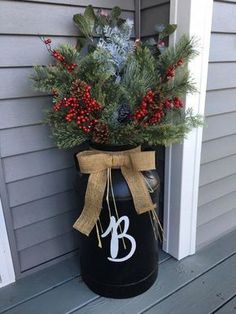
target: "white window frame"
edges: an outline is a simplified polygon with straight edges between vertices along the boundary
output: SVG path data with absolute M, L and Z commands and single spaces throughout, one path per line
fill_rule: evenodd
M 10 247 L 8 237 L 3 211 L 1 199 L 0 200 L 0 288 L 5 286 L 11 283 L 15 282 L 15 274 L 13 264 Z
M 181 259 L 196 252 L 196 247 L 197 214 L 200 164 L 202 140 L 202 127 L 192 131 L 181 145 L 173 145 L 166 150 L 165 167 L 165 185 L 164 208 L 164 233 L 165 237 L 163 245 L 163 249 L 177 259 Z M 170 44 L 175 43 L 184 32 L 190 36 L 196 36 L 199 40 L 199 56 L 189 63 L 188 67 L 193 76 L 197 86 L 198 92 L 192 95 L 188 95 L 185 100 L 186 108 L 193 107 L 194 113 L 204 114 L 208 66 L 211 28 L 213 0 L 170 0 L 170 22 L 178 25 L 176 33 L 170 39 Z

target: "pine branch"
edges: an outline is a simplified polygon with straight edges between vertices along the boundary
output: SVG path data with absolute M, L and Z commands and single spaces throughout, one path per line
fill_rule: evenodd
M 195 87 L 195 84 L 189 73 L 188 69 L 185 67 L 186 68 L 181 68 L 176 71 L 176 74 L 174 78 L 164 84 L 159 84 L 159 87 L 157 87 L 160 91 L 160 92 L 164 97 L 164 98 L 168 97 L 170 98 L 175 96 L 182 97 L 186 95 L 188 93 L 193 93 L 197 91 Z
M 59 112 L 52 111 L 54 110 L 49 110 L 46 115 L 45 122 L 46 123 L 51 127 L 52 134 L 55 141 L 58 147 L 62 149 L 66 149 L 71 148 L 77 146 L 81 144 L 87 140 L 87 136 L 79 129 L 78 128 L 76 124 L 72 122 L 69 123 L 64 120 L 64 116 L 62 112 L 58 111 Z
M 193 37 L 189 39 L 186 35 L 183 35 L 180 39 L 175 46 L 171 46 L 169 47 L 160 55 L 157 66 L 159 71 L 161 75 L 166 72 L 167 69 L 174 64 L 175 64 L 181 59 L 186 63 L 188 62 L 198 54 L 198 53 L 195 47 L 197 46 L 197 40 Z
M 133 107 L 138 103 L 141 97 L 145 94 L 148 89 L 152 89 L 157 83 L 156 62 L 150 51 L 147 47 L 141 47 L 136 49 L 136 53 L 129 56 L 125 66 L 123 75 L 121 83 L 126 90 L 129 91 L 129 96 L 130 106 Z

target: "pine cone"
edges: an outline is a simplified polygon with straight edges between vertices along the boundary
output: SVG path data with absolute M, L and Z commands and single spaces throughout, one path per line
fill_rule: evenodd
M 131 111 L 129 105 L 125 104 L 123 104 L 119 107 L 118 112 L 118 117 L 117 119 L 119 123 L 125 123 L 129 122 L 129 121 L 131 117 Z
M 101 144 L 107 144 L 109 140 L 109 130 L 107 125 L 103 123 L 97 123 L 94 127 L 93 131 L 93 135 L 92 140 L 93 142 Z
M 86 86 L 86 84 L 82 81 L 78 79 L 76 79 L 76 80 L 72 82 L 71 89 L 71 94 L 73 97 L 80 98 L 82 94 L 83 96 L 84 90 L 84 89 Z

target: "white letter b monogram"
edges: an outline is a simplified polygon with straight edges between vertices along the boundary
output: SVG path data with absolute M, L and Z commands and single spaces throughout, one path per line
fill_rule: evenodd
M 103 238 L 107 236 L 110 232 L 111 234 L 110 251 L 111 257 L 108 257 L 108 260 L 115 262 L 122 262 L 127 260 L 132 257 L 136 249 L 136 242 L 134 238 L 131 235 L 127 234 L 127 233 L 129 226 L 129 219 L 127 216 L 123 216 L 119 218 L 117 222 L 114 216 L 111 216 L 110 221 L 110 223 L 106 231 L 101 235 Z M 129 240 L 131 244 L 131 249 L 130 251 L 125 257 L 121 258 L 116 258 L 118 254 L 119 250 L 119 240 L 123 238 L 125 238 Z M 124 227 L 123 231 L 119 235 L 117 230 L 122 221 L 124 221 Z

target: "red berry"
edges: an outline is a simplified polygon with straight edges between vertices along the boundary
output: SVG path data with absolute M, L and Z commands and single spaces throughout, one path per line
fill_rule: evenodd
M 173 106 L 172 105 L 171 101 L 167 99 L 164 103 L 165 107 L 168 109 L 169 109 Z
M 51 43 L 51 39 L 46 39 L 45 38 L 44 43 L 47 45 Z
M 159 42 L 158 45 L 160 47 L 165 47 L 165 42 L 163 40 Z
M 183 59 L 179 59 L 177 62 L 177 66 L 182 66 L 184 62 Z

